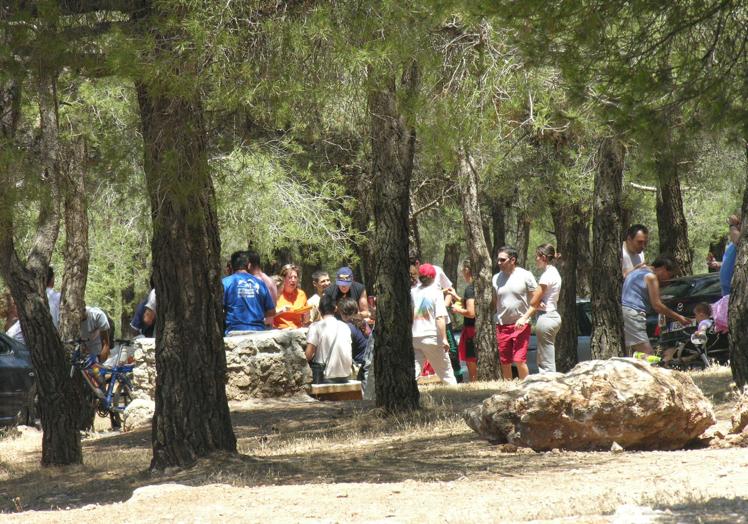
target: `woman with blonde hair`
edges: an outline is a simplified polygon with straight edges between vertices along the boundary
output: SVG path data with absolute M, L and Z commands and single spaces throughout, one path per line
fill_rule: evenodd
M 278 298 L 276 305 L 276 314 L 273 320 L 273 325 L 275 328 L 288 329 L 300 328 L 308 324 L 308 313 L 311 308 L 307 305 L 307 297 L 304 291 L 298 287 L 299 281 L 299 268 L 293 264 L 287 264 L 281 268 L 280 276 L 283 278 L 283 284 L 279 291 Z
M 539 314 L 535 329 L 537 344 L 537 363 L 540 373 L 556 372 L 555 359 L 555 339 L 561 325 L 562 321 L 557 309 L 557 303 L 560 292 L 562 279 L 554 264 L 557 256 L 555 249 L 552 245 L 547 243 L 539 246 L 536 250 L 536 267 L 543 272 L 538 281 L 538 286 L 534 291 L 530 301 L 530 307 L 526 314 L 517 321 L 517 325 L 527 324 L 536 310 Z

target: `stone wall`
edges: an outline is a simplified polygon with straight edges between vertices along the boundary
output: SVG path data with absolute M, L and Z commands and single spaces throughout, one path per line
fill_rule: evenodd
M 296 330 L 275 330 L 260 332 L 248 332 L 234 336 L 224 338 L 226 352 L 228 376 L 226 391 L 229 400 L 246 400 L 250 398 L 266 398 L 291 396 L 302 392 L 307 384 L 311 382 L 312 375 L 304 355 L 306 328 Z M 151 338 L 143 338 L 135 341 L 135 356 L 136 366 L 133 373 L 133 380 L 136 391 L 136 397 L 154 398 L 156 373 L 155 368 L 155 340 Z

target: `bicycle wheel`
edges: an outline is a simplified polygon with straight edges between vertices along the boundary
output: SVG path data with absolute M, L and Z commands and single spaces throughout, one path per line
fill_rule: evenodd
M 113 412 L 122 413 L 132 400 L 131 390 L 128 384 L 123 381 L 118 381 L 115 385 L 112 397 L 111 411 Z

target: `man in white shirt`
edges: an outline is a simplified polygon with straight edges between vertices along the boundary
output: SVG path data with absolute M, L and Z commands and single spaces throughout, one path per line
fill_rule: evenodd
M 446 332 L 446 320 L 448 316 L 442 291 L 435 282 L 438 273 L 433 265 L 425 263 L 418 266 L 420 285 L 411 288 L 411 295 L 413 306 L 412 338 L 416 361 L 415 366 L 415 377 L 419 376 L 425 360 L 428 360 L 436 373 L 445 384 L 457 384 L 448 353 L 450 348 Z
M 314 373 L 315 367 L 321 371 L 322 376 L 315 372 L 315 383 L 343 383 L 348 381 L 352 370 L 351 331 L 347 324 L 339 320 L 335 316 L 336 305 L 332 297 L 323 294 L 318 307 L 323 320 L 314 323 L 309 327 L 305 355 Z
M 526 361 L 531 329 L 530 323 L 515 325 L 520 318 L 527 313 L 530 307 L 530 300 L 537 283 L 532 273 L 516 265 L 518 253 L 512 246 L 503 246 L 499 250 L 496 258 L 501 272 L 494 275 L 492 280 L 493 290 L 493 302 L 496 308 L 496 332 L 502 376 L 505 380 L 512 380 L 512 363 L 516 365 L 518 373 L 520 379 L 524 379 L 529 373 Z
M 626 238 L 622 245 L 622 272 L 624 279 L 631 271 L 645 266 L 643 253 L 646 248 L 648 241 L 648 228 L 641 224 L 634 224 L 627 229 Z

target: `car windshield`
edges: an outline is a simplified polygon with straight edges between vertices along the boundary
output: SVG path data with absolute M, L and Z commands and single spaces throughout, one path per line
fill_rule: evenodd
M 665 299 L 669 298 L 689 296 L 692 292 L 695 286 L 694 285 L 695 281 L 690 280 L 688 281 L 675 281 L 670 283 L 662 289 L 662 298 Z
M 718 276 L 707 275 L 703 277 L 684 280 L 676 280 L 663 287 L 661 295 L 663 300 L 674 298 L 683 298 L 697 294 L 705 294 L 711 292 L 715 285 L 719 291 L 719 280 Z

